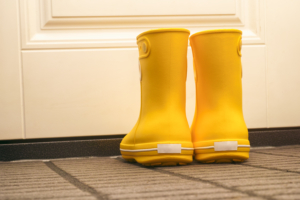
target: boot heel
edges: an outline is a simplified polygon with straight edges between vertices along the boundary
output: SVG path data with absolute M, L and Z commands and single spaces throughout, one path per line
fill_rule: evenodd
M 203 153 L 195 154 L 195 158 L 196 160 L 201 162 L 202 163 L 238 163 L 243 162 L 249 158 L 249 152 L 241 151 L 243 152 L 235 152 L 228 151 L 224 152 L 219 152 L 207 153 Z
M 131 162 L 137 162 L 143 165 L 148 167 L 163 166 L 167 166 L 186 165 L 194 160 L 192 155 L 165 155 L 145 156 L 124 156 L 123 154 L 123 157 L 126 161 Z

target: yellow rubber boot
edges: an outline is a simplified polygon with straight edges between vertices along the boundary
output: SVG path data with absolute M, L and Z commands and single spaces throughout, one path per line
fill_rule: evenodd
M 120 145 L 122 157 L 128 161 L 136 161 L 146 166 L 184 165 L 191 162 L 193 158 L 193 146 L 190 131 L 185 112 L 186 94 L 187 56 L 188 39 L 190 32 L 185 29 L 169 28 L 171 29 L 157 29 L 144 32 L 137 36 L 137 41 L 139 52 L 139 58 L 141 74 L 141 106 L 139 119 L 133 129 L 125 136 Z
M 195 114 L 192 126 L 192 135 L 195 151 L 195 159 L 204 163 L 237 162 L 241 162 L 249 158 L 250 143 L 248 139 L 248 131 L 244 119 L 242 109 L 242 87 L 241 78 L 242 74 L 241 55 L 241 40 L 242 32 L 234 29 L 224 29 L 220 30 L 215 30 L 205 31 L 194 34 L 190 37 L 190 41 L 193 53 L 194 63 L 194 70 L 196 86 L 196 107 Z

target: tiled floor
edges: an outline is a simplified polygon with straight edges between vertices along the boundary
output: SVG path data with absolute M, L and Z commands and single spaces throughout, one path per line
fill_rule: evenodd
M 241 164 L 202 164 L 195 162 L 186 166 L 147 168 L 137 164 L 132 164 L 124 162 L 121 157 L 107 157 L 89 158 L 44 160 L 30 161 L 0 162 L 0 199 L 115 199 L 193 199 L 238 199 L 243 200 L 247 199 L 251 200 L 266 199 L 300 199 L 300 145 L 295 146 L 269 147 L 252 149 L 249 160 Z

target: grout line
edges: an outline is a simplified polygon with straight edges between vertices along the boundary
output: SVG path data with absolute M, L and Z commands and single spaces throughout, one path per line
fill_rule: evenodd
M 298 145 L 287 145 L 285 146 L 268 146 L 262 147 L 264 146 L 260 147 L 252 147 L 251 152 L 256 152 L 256 150 L 273 150 L 275 148 L 282 150 L 285 150 L 294 149 L 292 150 L 300 148 L 300 146 Z
M 243 194 L 245 194 L 251 197 L 258 197 L 270 200 L 273 200 L 273 198 L 269 196 L 264 196 L 258 195 L 254 193 L 251 191 L 242 191 L 233 187 L 226 186 L 222 184 L 209 180 L 207 180 L 199 178 L 192 177 L 190 176 L 177 173 L 168 171 L 162 169 L 154 168 L 146 168 L 157 172 L 159 172 L 168 175 L 169 175 L 181 178 L 187 180 L 199 182 L 206 183 L 208 183 L 217 187 L 220 187 L 224 189 L 229 190 L 232 192 L 237 192 Z
M 245 194 L 251 197 L 256 197 L 263 198 L 269 200 L 274 200 L 274 198 L 269 196 L 265 196 L 259 195 L 256 194 L 251 191 L 246 191 L 240 190 L 235 187 L 231 187 L 223 185 L 219 183 L 209 180 L 202 179 L 198 177 L 197 178 L 186 175 L 168 171 L 161 169 L 153 167 L 148 167 L 140 166 L 139 164 L 135 163 L 128 163 L 124 161 L 121 157 L 116 157 L 118 158 L 112 158 L 124 163 L 134 165 L 139 166 L 146 169 L 153 170 L 153 171 L 168 175 L 174 176 L 179 178 L 191 181 L 206 183 L 208 183 L 214 186 L 228 190 L 232 192 L 236 192 L 238 193 Z
M 57 166 L 52 162 L 50 161 L 46 162 L 43 163 L 63 178 L 76 187 L 82 191 L 87 192 L 94 196 L 95 197 L 99 200 L 105 200 L 109 199 L 107 195 L 100 192 L 99 192 L 90 186 L 82 182 Z
M 252 152 L 258 150 L 267 150 L 277 148 L 274 146 L 269 146 L 255 147 L 251 147 L 250 145 L 250 151 Z
M 267 167 L 252 165 L 243 163 L 240 165 L 249 166 L 254 168 L 258 168 L 265 169 L 278 171 L 291 173 L 295 173 L 300 174 L 300 172 L 286 169 L 281 169 L 273 167 Z
M 293 157 L 300 158 L 300 156 L 288 155 L 282 155 L 278 154 L 268 153 L 256 151 L 255 151 L 251 153 L 256 153 L 269 155 L 278 156 L 291 157 Z
M 255 188 L 255 191 L 261 191 L 270 190 L 274 190 L 274 188 Z M 267 185 L 267 186 L 276 186 L 274 187 L 278 186 L 282 186 L 282 183 L 270 184 L 272 183 L 268 184 Z M 237 186 L 235 187 L 241 188 L 254 186 L 253 183 L 252 185 L 247 185 Z M 265 183 L 259 183 L 257 184 L 256 182 L 255 186 L 266 186 L 266 185 Z M 299 188 L 299 187 L 297 184 L 296 186 L 292 185 L 295 187 L 289 187 L 289 189 L 292 188 Z M 288 184 L 295 184 L 293 183 L 285 183 Z
M 262 178 L 275 178 L 277 179 L 289 177 L 294 177 L 294 175 L 293 174 L 289 174 L 288 176 L 285 174 L 268 174 L 263 176 L 263 177 L 260 175 L 255 175 L 248 174 L 244 175 L 249 177 L 246 177 L 247 179 L 248 180 Z M 212 181 L 216 180 L 221 181 L 227 181 L 228 179 L 228 177 L 221 177 L 219 178 L 213 179 L 209 179 Z M 236 177 L 235 175 L 230 175 L 234 178 L 239 177 L 242 175 L 237 173 Z M 274 173 L 273 170 L 272 172 Z M 275 172 L 278 173 L 280 172 Z

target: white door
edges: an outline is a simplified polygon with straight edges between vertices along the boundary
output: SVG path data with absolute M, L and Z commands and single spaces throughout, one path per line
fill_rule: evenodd
M 300 126 L 300 70 L 299 41 L 300 29 L 298 21 L 300 1 L 264 0 L 154 0 L 148 1 L 132 0 L 0 0 L 0 139 L 40 138 L 82 136 L 124 134 L 130 131 L 138 117 L 140 105 L 140 96 L 138 62 L 138 53 L 135 38 L 138 34 L 149 29 L 165 27 L 180 27 L 189 29 L 193 33 L 208 29 L 235 28 L 243 31 L 242 61 L 243 65 L 243 98 L 245 118 L 248 128 L 285 127 Z M 188 59 L 187 102 L 187 116 L 190 124 L 194 113 L 195 91 L 193 77 L 191 50 L 189 46 Z

